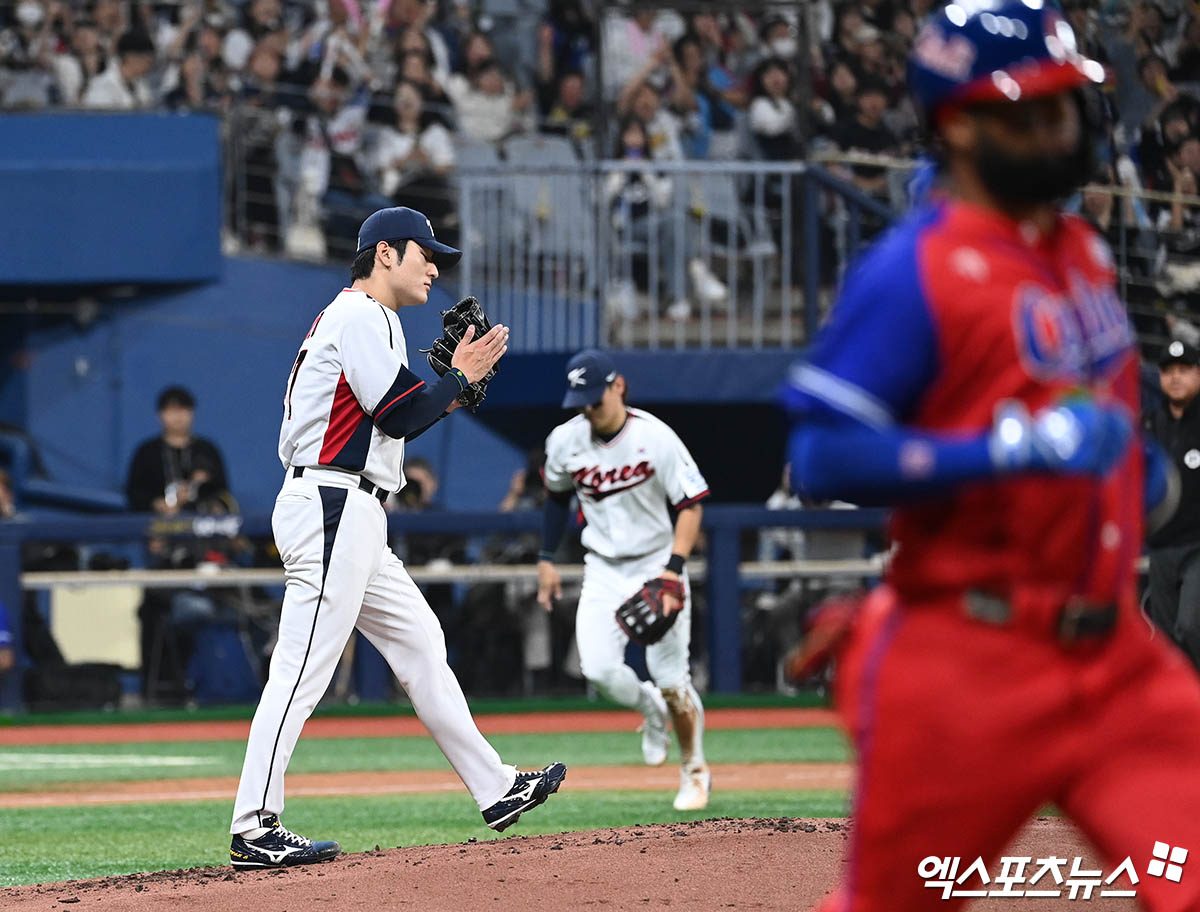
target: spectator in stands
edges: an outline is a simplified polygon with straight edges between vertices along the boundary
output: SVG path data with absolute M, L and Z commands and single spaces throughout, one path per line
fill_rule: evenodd
M 1193 5 L 1187 13 L 1187 20 L 1183 28 L 1178 46 L 1175 51 L 1175 65 L 1171 74 L 1175 82 L 1200 84 L 1200 10 Z
M 1194 134 L 1189 134 L 1180 140 L 1168 146 L 1166 164 L 1172 179 L 1171 190 L 1176 196 L 1170 204 L 1159 204 L 1157 223 L 1159 229 L 1177 232 L 1200 230 L 1200 208 L 1182 201 L 1181 197 L 1197 195 L 1200 178 L 1200 139 Z
M 858 109 L 855 117 L 839 125 L 834 132 L 839 147 L 843 150 L 873 154 L 897 154 L 899 142 L 883 121 L 888 101 L 888 90 L 883 83 L 875 79 L 864 77 L 859 82 L 857 90 Z M 887 196 L 888 188 L 886 169 L 878 166 L 857 164 L 851 167 L 851 179 L 861 190 L 873 196 L 882 198 Z
M 136 450 L 130 464 L 126 486 L 126 493 L 131 510 L 172 516 L 192 508 L 200 499 L 229 490 L 222 456 L 215 444 L 194 434 L 195 399 L 188 390 L 180 386 L 170 386 L 161 392 L 157 401 L 157 414 L 163 430 L 160 435 L 143 442 Z
M 453 73 L 448 79 L 447 92 L 453 103 L 460 130 L 473 139 L 488 142 L 498 142 L 512 134 L 529 128 L 529 116 L 532 112 L 532 94 L 528 91 L 518 92 L 496 59 L 488 59 L 479 64 L 466 77 Z
M 1193 132 L 1200 134 L 1197 128 L 1200 117 L 1200 108 L 1190 104 L 1191 96 L 1182 95 L 1176 102 L 1166 106 L 1155 121 L 1144 124 L 1137 148 L 1137 155 L 1143 180 L 1150 187 L 1157 190 L 1169 190 L 1174 182 L 1167 164 L 1167 149 L 1176 145 Z
M 395 91 L 390 123 L 378 130 L 371 145 L 369 164 L 376 187 L 397 204 L 419 209 L 444 230 L 455 222 L 453 196 L 447 177 L 455 163 L 455 152 L 451 135 L 439 120 L 424 115 L 422 94 L 415 84 L 403 80 Z
M 678 118 L 662 104 L 659 91 L 645 81 L 635 81 L 629 85 L 618 103 L 617 112 L 621 118 L 631 115 L 641 121 L 647 136 L 647 152 L 649 157 L 656 160 L 682 160 L 683 154 Z M 670 52 L 668 47 L 666 52 L 669 57 Z
M 605 100 L 618 99 L 634 81 L 640 82 L 647 76 L 646 65 L 650 60 L 654 63 L 649 72 L 662 69 L 657 82 L 665 82 L 666 76 L 665 69 L 670 58 L 670 48 L 666 32 L 659 26 L 657 10 L 639 8 L 631 16 L 611 15 L 605 21 L 605 34 L 602 42 L 604 93 Z
M 540 130 L 544 133 L 563 136 L 571 140 L 581 157 L 590 157 L 594 152 L 592 147 L 594 110 L 586 98 L 583 74 L 577 71 L 566 71 L 558 79 L 557 84 L 553 85 L 541 82 L 539 70 L 538 96 L 541 117 Z
M 309 93 L 311 108 L 303 123 L 305 145 L 300 154 L 299 170 L 302 177 L 302 191 L 320 200 L 328 256 L 352 258 L 357 246 L 358 227 L 370 212 L 393 205 L 387 198 L 373 191 L 358 161 L 362 151 L 367 112 L 366 97 L 345 69 L 335 66 L 328 77 L 317 78 Z
M 418 51 L 409 51 L 401 57 L 398 80 L 408 81 L 418 87 L 423 97 L 425 110 L 432 116 L 438 118 L 447 129 L 454 130 L 457 126 L 457 119 L 453 103 L 444 86 L 435 76 L 430 63 L 431 58 L 427 53 Z
M 551 57 L 553 75 L 557 81 L 568 72 L 588 73 L 593 69 L 593 39 L 595 24 L 580 0 L 550 0 L 546 17 L 538 32 L 539 71 L 542 66 L 541 55 L 545 49 Z
M 1077 46 L 1084 57 L 1106 63 L 1108 59 L 1103 43 L 1097 15 L 1089 0 L 1066 0 L 1062 4 L 1063 11 L 1075 34 Z
M 66 48 L 54 57 L 55 75 L 61 100 L 64 105 L 73 106 L 78 104 L 88 83 L 104 71 L 107 65 L 107 56 L 101 44 L 100 35 L 95 22 L 90 19 L 77 18 L 66 40 Z
M 463 45 L 460 62 L 454 68 L 454 72 L 466 76 L 481 64 L 489 60 L 495 59 L 495 50 L 491 39 L 483 32 L 477 30 L 470 33 L 466 38 Z
M 369 37 L 369 22 L 359 13 L 357 22 L 350 17 L 350 9 L 356 7 L 341 0 L 320 0 L 316 5 L 316 15 L 300 35 L 291 41 L 287 49 L 286 68 L 295 72 L 299 81 L 309 83 L 318 77 L 325 61 L 336 56 L 348 55 L 357 65 L 368 71 L 365 58 Z
M 56 23 L 38 0 L 20 0 L 13 11 L 14 26 L 0 32 L 0 109 L 38 109 L 46 107 L 56 100 L 57 88 L 54 63 L 56 39 L 54 31 Z M 55 10 L 59 12 L 62 8 L 55 4 Z
M 749 128 L 756 144 L 760 157 L 769 161 L 791 161 L 800 156 L 801 148 L 797 112 L 791 100 L 790 70 L 782 60 L 771 57 L 762 62 L 754 74 L 752 96 L 748 116 Z
M 674 104 L 682 119 L 685 157 L 696 159 L 735 157 L 737 146 L 735 112 L 729 98 L 736 97 L 732 80 L 722 69 L 710 66 L 705 57 L 700 39 L 692 33 L 687 33 L 675 41 L 673 52 L 675 65 L 672 69 Z M 713 78 L 720 80 L 715 86 Z
M 602 190 L 603 200 L 609 211 L 614 231 L 641 251 L 658 254 L 660 263 L 675 264 L 681 254 L 697 294 L 704 301 L 715 303 L 725 300 L 728 291 L 696 253 L 698 245 L 695 225 L 687 214 L 676 212 L 674 205 L 674 185 L 670 177 L 657 174 L 648 166 L 642 171 L 612 171 L 607 175 Z M 643 121 L 635 115 L 626 115 L 621 124 L 614 157 L 628 161 L 647 161 L 651 137 Z M 662 282 L 673 282 L 665 291 L 672 298 L 666 314 L 671 320 L 684 321 L 691 315 L 691 306 L 686 296 L 683 274 L 672 265 L 660 271 Z M 616 315 L 631 318 L 637 314 L 631 275 L 614 280 L 606 302 Z
M 1166 108 L 1172 105 L 1185 106 L 1189 105 L 1194 107 L 1200 105 L 1193 96 L 1180 90 L 1171 80 L 1166 59 L 1156 54 L 1147 54 L 1138 61 L 1138 76 L 1148 93 L 1155 99 L 1155 103 L 1146 115 L 1143 123 L 1151 128 Z
M 151 93 L 144 79 L 155 67 L 155 47 L 149 35 L 138 30 L 124 33 L 117 42 L 115 59 L 111 60 L 105 71 L 90 80 L 82 97 L 82 106 L 94 109 L 120 109 L 125 110 L 149 107 L 152 101 Z
M 176 85 L 164 96 L 164 103 L 167 107 L 175 109 L 208 110 L 225 108 L 231 100 L 228 81 L 223 61 L 219 58 L 209 60 L 200 46 L 193 46 L 185 55 L 178 68 Z M 258 55 L 258 60 L 252 55 L 249 69 L 253 78 L 262 77 L 265 68 L 272 83 L 278 74 L 278 58 L 265 52 Z
M 240 71 L 245 67 L 255 46 L 267 36 L 284 30 L 282 6 L 280 0 L 251 0 L 242 7 L 242 21 L 239 26 L 228 33 L 224 39 L 222 51 L 225 60 L 231 70 Z
M 118 0 L 95 0 L 91 14 L 99 33 L 100 43 L 105 54 L 111 57 L 115 54 L 119 37 L 127 32 L 132 24 L 129 18 L 129 4 Z
M 840 59 L 835 61 L 829 71 L 827 83 L 823 87 L 821 96 L 828 105 L 828 111 L 821 112 L 818 118 L 818 126 L 823 133 L 831 134 L 838 124 L 849 122 L 855 116 L 858 107 L 857 96 L 857 73 L 847 60 Z
M 1148 53 L 1157 52 L 1155 45 L 1162 32 L 1162 20 L 1160 10 L 1149 0 L 1134 0 L 1130 5 L 1126 28 L 1119 34 L 1109 34 L 1105 46 L 1109 65 L 1114 69 L 1117 112 L 1126 134 L 1131 137 L 1156 100 L 1138 77 L 1138 62 Z
M 381 51 L 386 51 L 386 56 L 392 56 L 392 48 L 406 30 L 413 28 L 421 32 L 427 40 L 433 60 L 431 71 L 437 73 L 439 79 L 446 80 L 450 71 L 450 54 L 445 40 L 438 30 L 431 25 L 431 21 L 437 10 L 439 4 L 425 0 L 384 0 L 376 6 L 383 14 L 383 26 L 376 40 Z

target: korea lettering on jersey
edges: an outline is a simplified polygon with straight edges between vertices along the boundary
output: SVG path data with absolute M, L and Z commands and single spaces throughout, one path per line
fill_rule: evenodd
M 398 403 L 424 386 L 424 381 L 413 382 L 411 374 L 399 375 L 408 362 L 405 338 L 397 315 L 360 290 L 344 289 L 314 322 L 297 355 L 286 390 L 278 453 L 284 467 L 326 466 L 358 473 L 385 490 L 398 491 L 403 485 L 404 440 L 389 437 L 374 425 Z
M 669 548 L 673 540 L 673 527 L 666 503 L 680 510 L 707 497 L 709 487 L 684 444 L 670 427 L 649 413 L 630 408 L 625 425 L 615 438 L 605 443 L 595 438 L 585 417 L 577 416 L 553 430 L 546 442 L 545 482 L 550 491 L 576 490 L 586 523 L 581 543 L 590 552 L 609 559 L 635 558 Z

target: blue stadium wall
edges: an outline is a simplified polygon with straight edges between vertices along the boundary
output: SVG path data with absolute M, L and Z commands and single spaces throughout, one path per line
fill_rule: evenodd
M 175 382 L 190 388 L 197 397 L 196 432 L 217 442 L 225 456 L 234 494 L 246 511 L 268 512 L 281 479 L 281 468 L 275 455 L 284 385 L 299 345 L 317 312 L 345 285 L 345 270 L 247 258 L 228 258 L 222 261 L 219 280 L 204 285 L 151 293 L 131 301 L 106 305 L 101 318 L 85 330 L 70 323 L 30 332 L 26 343 L 32 356 L 25 376 L 26 426 L 40 446 L 50 474 L 56 480 L 115 490 L 122 488 L 129 459 L 139 442 L 159 432 L 154 405 L 159 390 Z M 440 424 L 413 444 L 409 452 L 432 459 L 440 468 L 444 486 L 438 500 L 450 507 L 498 503 L 514 470 L 523 464 L 523 456 L 499 435 L 465 413 Z M 440 329 L 439 309 L 452 303 L 443 292 L 424 307 L 402 313 L 411 353 Z M 488 454 L 483 472 L 479 453 Z
M 71 301 L 74 294 L 93 294 L 100 302 L 99 317 L 83 328 L 73 321 L 0 317 L 0 421 L 27 429 L 38 444 L 53 481 L 119 491 L 134 447 L 158 429 L 153 403 L 162 387 L 178 382 L 197 395 L 196 432 L 214 440 L 225 454 L 234 493 L 247 512 L 268 511 L 282 474 L 275 455 L 283 387 L 299 343 L 315 315 L 346 283 L 346 269 L 220 254 L 221 176 L 219 122 L 205 115 L 7 115 L 0 164 L 0 289 L 7 301 L 31 298 Z M 772 403 L 793 351 L 642 352 L 619 353 L 617 362 L 630 381 L 633 402 L 666 418 L 690 446 L 721 500 L 758 501 L 774 489 L 781 461 L 783 424 Z M 564 414 L 559 407 L 567 351 L 507 356 L 478 417 L 460 412 L 413 443 L 409 453 L 431 459 L 443 481 L 437 502 L 449 509 L 485 507 L 499 502 L 513 473 Z M 440 332 L 439 311 L 453 300 L 437 287 L 428 305 L 401 313 L 413 360 L 421 371 L 419 349 Z

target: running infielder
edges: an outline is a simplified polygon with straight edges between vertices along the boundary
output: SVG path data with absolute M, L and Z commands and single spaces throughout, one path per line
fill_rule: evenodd
M 893 229 L 848 274 L 830 322 L 790 377 L 787 404 L 797 418 L 789 446 L 793 483 L 817 500 L 898 503 L 890 526 L 896 549 L 884 584 L 868 596 L 846 641 L 836 684 L 837 705 L 859 755 L 845 879 L 821 908 L 830 912 L 903 912 L 960 907 L 982 882 L 1013 896 L 1062 889 L 1062 876 L 1000 854 L 1031 813 L 1051 801 L 1075 822 L 1103 857 L 1109 873 L 1130 858 L 1142 907 L 1157 912 L 1200 910 L 1200 877 L 1166 878 L 1152 856 L 1200 847 L 1200 685 L 1180 653 L 1151 632 L 1139 613 L 1135 568 L 1142 541 L 1143 510 L 1170 490 L 1161 454 L 1148 453 L 1132 433 L 1139 406 L 1138 357 L 1106 245 L 1083 220 L 1062 214 L 1056 205 L 1093 172 L 1086 166 L 1093 138 L 1081 91 L 1105 71 L 1079 54 L 1071 30 L 1053 5 L 1036 0 L 956 1 L 931 17 L 916 38 L 909 80 L 939 155 L 939 191 Z M 969 870 L 980 858 L 996 880 Z
M 284 774 L 301 729 L 327 687 L 353 629 L 359 629 L 386 659 L 421 719 L 477 803 L 488 826 L 500 831 L 557 790 L 567 770 L 561 762 L 527 773 L 505 764 L 477 729 L 459 685 L 447 663 L 444 636 L 436 616 L 387 543 L 384 499 L 403 486 L 404 444 L 454 409 L 465 386 L 483 377 L 505 352 L 509 329 L 499 324 L 478 340 L 469 329 L 453 355 L 452 370 L 431 386 L 411 371 L 398 308 L 423 304 L 440 269 L 457 264 L 461 252 L 436 241 L 429 221 L 419 212 L 401 207 L 377 211 L 361 225 L 351 283 L 316 317 L 295 361 L 285 391 L 279 453 L 286 476 L 273 513 L 272 528 L 287 578 L 278 638 L 265 687 L 252 724 L 232 821 L 231 862 L 235 868 L 268 868 L 328 860 L 341 852 L 337 842 L 314 842 L 284 828 L 278 820 L 284 806 Z
M 585 573 L 577 612 L 576 639 L 583 674 L 611 700 L 640 711 L 644 718 L 642 747 L 645 763 L 655 766 L 665 763 L 669 741 L 668 716 L 673 723 L 681 752 L 681 786 L 673 804 L 677 810 L 699 810 L 707 806 L 711 782 L 703 751 L 703 706 L 690 678 L 689 659 L 691 602 L 684 565 L 698 537 L 702 509 L 699 502 L 709 494 L 708 486 L 684 444 L 668 426 L 650 414 L 625 405 L 626 383 L 606 353 L 586 349 L 569 360 L 564 405 L 581 413 L 553 430 L 547 439 L 544 476 L 549 495 L 545 506 L 543 544 L 538 565 L 538 602 L 548 609 L 561 592 L 561 580 L 552 560 L 567 525 L 571 494 L 577 494 L 584 518 Z M 649 579 L 661 576 L 683 580 L 685 597 L 663 607 L 683 613 L 662 639 L 646 648 L 646 660 L 653 682 L 642 682 L 623 659 L 628 638 L 616 621 L 615 610 Z M 669 504 L 676 513 L 674 527 Z

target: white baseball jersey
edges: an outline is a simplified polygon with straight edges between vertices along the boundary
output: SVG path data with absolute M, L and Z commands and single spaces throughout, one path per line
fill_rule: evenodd
M 625 425 L 615 438 L 606 443 L 594 437 L 587 419 L 580 414 L 554 429 L 546 440 L 545 484 L 553 492 L 576 490 L 586 523 L 582 535 L 582 544 L 590 552 L 609 559 L 635 558 L 670 548 L 674 535 L 668 504 L 679 510 L 708 496 L 708 485 L 684 444 L 670 427 L 653 415 L 630 407 Z
M 278 455 L 285 468 L 327 466 L 359 473 L 381 488 L 397 492 L 403 485 L 404 440 L 387 436 L 373 422 L 400 400 L 425 386 L 406 373 L 402 383 L 399 372 L 409 364 L 405 339 L 397 314 L 361 291 L 345 288 L 315 320 L 297 355 L 285 392 Z

